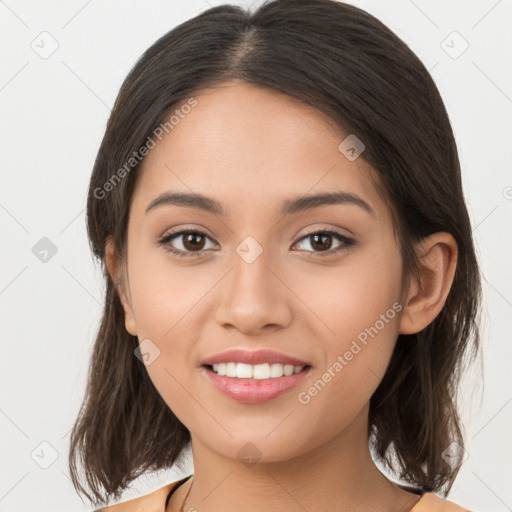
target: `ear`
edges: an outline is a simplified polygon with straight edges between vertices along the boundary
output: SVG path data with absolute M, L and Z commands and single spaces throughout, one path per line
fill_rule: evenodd
M 109 236 L 105 246 L 105 261 L 107 270 L 115 285 L 125 313 L 125 326 L 127 331 L 134 336 L 137 336 L 137 331 L 135 319 L 131 303 L 131 296 L 128 289 L 127 292 L 127 279 L 124 274 L 126 273 L 121 266 L 112 240 Z
M 398 332 L 402 334 L 413 334 L 419 332 L 430 324 L 442 310 L 451 287 L 456 270 L 458 250 L 456 241 L 450 233 L 438 232 L 423 239 L 418 246 L 420 283 L 411 277 Z

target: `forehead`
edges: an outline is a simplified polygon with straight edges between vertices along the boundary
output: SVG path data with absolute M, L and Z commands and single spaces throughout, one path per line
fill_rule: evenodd
M 237 82 L 230 82 L 214 88 L 201 90 L 194 94 L 195 105 L 174 117 L 175 123 L 156 145 L 145 158 L 133 200 L 144 207 L 159 194 L 167 190 L 204 194 L 217 199 L 222 203 L 227 215 L 234 213 L 235 205 L 249 207 L 267 206 L 274 200 L 279 203 L 286 198 L 335 190 L 343 190 L 361 196 L 377 210 L 383 206 L 370 177 L 371 169 L 361 157 L 351 161 L 337 147 L 348 136 L 327 115 L 295 98 L 275 90 Z M 172 110 L 180 112 L 180 104 Z

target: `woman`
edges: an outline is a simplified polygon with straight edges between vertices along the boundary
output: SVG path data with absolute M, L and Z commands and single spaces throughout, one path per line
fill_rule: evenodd
M 476 318 L 480 297 L 479 273 L 462 189 L 457 149 L 442 98 L 424 66 L 405 44 L 378 20 L 358 8 L 330 0 L 275 0 L 251 13 L 229 5 L 213 8 L 171 30 L 144 53 L 121 87 L 92 173 L 87 210 L 91 247 L 102 263 L 106 280 L 106 306 L 94 349 L 86 397 L 71 437 L 70 466 L 75 487 L 97 505 L 116 498 L 142 472 L 171 468 L 185 448 L 193 450 L 194 474 L 145 496 L 100 510 L 232 511 L 281 510 L 349 510 L 396 511 L 465 510 L 434 493 L 447 496 L 464 458 L 464 442 L 455 398 L 461 370 L 479 350 Z M 79 482 L 76 459 L 80 458 L 90 492 Z M 374 463 L 381 462 L 400 482 L 391 481 Z

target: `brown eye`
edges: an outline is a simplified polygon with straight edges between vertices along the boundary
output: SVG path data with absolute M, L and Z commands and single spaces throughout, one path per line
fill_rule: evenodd
M 300 239 L 298 243 L 305 241 L 310 240 L 309 244 L 312 249 L 313 250 L 308 252 L 319 253 L 318 256 L 329 255 L 340 252 L 355 244 L 354 240 L 349 238 L 342 234 L 334 231 L 325 230 L 311 233 Z M 333 240 L 338 240 L 338 244 L 334 249 L 332 248 Z
M 167 250 L 179 256 L 183 256 L 185 257 L 198 255 L 205 250 L 206 240 L 212 240 L 206 234 L 200 231 L 188 229 L 166 235 L 157 242 Z
M 183 239 L 182 243 L 186 250 L 191 250 L 191 251 L 203 249 L 204 245 L 204 239 L 203 235 L 197 233 L 188 234 L 182 235 Z
M 312 238 L 312 243 L 311 245 L 312 247 L 321 251 L 329 250 L 331 248 L 332 242 L 333 237 L 330 235 L 323 235 L 325 234 L 320 235 L 316 234 L 317 235 L 310 235 L 311 240 Z

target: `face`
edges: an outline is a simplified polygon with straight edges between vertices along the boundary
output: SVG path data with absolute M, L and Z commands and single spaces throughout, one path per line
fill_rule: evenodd
M 289 96 L 274 91 L 234 82 L 193 95 L 197 103 L 148 154 L 134 193 L 129 216 L 125 288 L 123 294 L 127 330 L 144 342 L 151 356 L 146 368 L 159 394 L 196 439 L 218 453 L 235 458 L 241 447 L 250 440 L 267 461 L 286 460 L 339 436 L 366 407 L 385 372 L 398 334 L 402 299 L 402 265 L 388 206 L 376 191 L 362 157 L 350 160 L 337 148 L 346 137 L 325 115 Z M 208 358 L 233 347 L 252 351 L 270 349 L 309 363 L 295 385 L 272 399 L 251 403 L 228 396 L 212 384 L 203 363 Z M 215 212 L 195 206 L 162 201 L 149 208 L 153 201 L 166 193 L 200 194 L 219 204 Z M 314 195 L 342 193 L 338 202 L 291 203 Z M 194 234 L 178 234 L 187 228 Z

